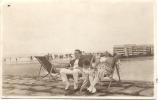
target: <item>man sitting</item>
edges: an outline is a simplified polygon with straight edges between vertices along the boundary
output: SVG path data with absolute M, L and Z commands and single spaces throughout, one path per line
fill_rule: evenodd
M 65 91 L 66 90 L 69 88 L 70 84 L 67 76 L 70 75 L 72 75 L 74 80 L 74 88 L 75 90 L 78 89 L 78 78 L 80 73 L 81 75 L 81 69 L 83 65 L 82 59 L 84 59 L 80 56 L 82 56 L 82 52 L 81 51 L 77 49 L 78 50 L 75 50 L 74 56 L 75 54 L 75 59 L 70 61 L 69 67 L 68 65 L 67 67 L 69 68 L 64 68 L 60 70 L 60 72 L 61 78 L 64 83 L 66 83 Z

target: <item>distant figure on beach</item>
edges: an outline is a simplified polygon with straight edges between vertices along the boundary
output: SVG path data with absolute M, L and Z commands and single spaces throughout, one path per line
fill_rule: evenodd
M 64 59 L 62 58 L 65 56 L 61 55 L 59 57 L 60 59 Z
M 68 89 L 70 85 L 67 75 L 71 74 L 73 76 L 74 82 L 74 88 L 75 90 L 78 89 L 78 80 L 79 74 L 82 74 L 81 69 L 83 66 L 82 58 L 83 59 L 81 56 L 82 56 L 82 52 L 80 50 L 76 49 L 74 53 L 75 57 L 75 59 L 71 60 L 69 66 L 68 64 L 67 68 L 64 68 L 60 70 L 61 77 L 62 81 L 66 84 L 65 89 L 66 91 Z
M 4 62 L 6 62 L 6 58 L 4 58 Z
M 33 57 L 31 55 L 30 58 L 31 62 L 33 59 Z
M 16 63 L 18 61 L 17 57 L 16 59 Z

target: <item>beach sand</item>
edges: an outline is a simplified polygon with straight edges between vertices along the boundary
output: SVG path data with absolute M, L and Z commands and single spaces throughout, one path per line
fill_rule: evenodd
M 139 96 L 152 97 L 154 93 L 154 89 L 153 74 L 154 71 L 153 60 L 138 60 L 134 61 L 122 61 L 120 67 L 121 82 L 112 82 L 111 88 L 107 89 L 109 83 L 108 81 L 100 82 L 96 85 L 97 91 L 95 94 L 91 94 L 84 90 L 81 94 L 79 91 L 74 91 L 73 89 L 73 85 L 70 86 L 70 90 L 66 91 L 64 89 L 65 85 L 64 84 L 61 80 L 60 78 L 56 80 L 52 79 L 50 80 L 47 78 L 41 79 L 37 79 L 39 73 L 40 65 L 39 63 L 25 64 L 3 64 L 3 95 L 4 97 L 13 96 Z M 46 72 L 42 70 L 41 76 L 42 75 L 46 74 Z M 117 81 L 118 79 L 115 73 L 114 77 Z M 82 82 L 80 80 L 80 86 Z M 73 82 L 70 83 L 73 84 Z
M 73 87 L 72 83 L 69 90 L 64 90 L 64 84 L 60 79 L 56 80 L 51 79 L 50 81 L 48 78 L 40 79 L 40 80 L 35 78 L 37 77 L 21 76 L 16 76 L 6 75 L 8 76 L 4 76 L 3 87 L 3 95 L 4 97 L 11 96 L 139 96 L 152 97 L 154 92 L 153 89 L 153 83 L 151 82 L 130 81 L 114 82 L 112 82 L 112 84 L 110 88 L 107 88 L 109 82 L 107 81 L 100 82 L 96 85 L 97 91 L 95 94 L 92 94 L 88 92 L 85 90 L 81 93 L 79 91 L 75 91 L 74 92 Z M 80 84 L 81 86 L 81 81 Z

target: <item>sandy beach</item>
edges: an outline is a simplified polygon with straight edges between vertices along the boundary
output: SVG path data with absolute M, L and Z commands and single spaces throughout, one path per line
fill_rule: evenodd
M 24 64 L 4 64 L 3 67 L 3 95 L 4 97 L 11 96 L 61 96 L 111 96 L 142 96 L 149 97 L 153 96 L 154 91 L 153 74 L 153 70 L 154 68 L 152 59 L 147 59 L 143 60 L 142 59 L 138 60 L 134 60 L 122 61 L 120 67 L 121 82 L 115 81 L 117 82 L 112 82 L 111 88 L 107 89 L 108 83 L 109 82 L 105 80 L 104 82 L 99 82 L 96 87 L 97 88 L 97 92 L 95 94 L 91 94 L 86 91 L 81 92 L 80 94 L 79 91 L 75 91 L 73 90 L 73 86 L 71 84 L 70 90 L 66 91 L 64 89 L 65 86 L 59 77 L 57 80 L 52 79 L 50 80 L 47 78 L 42 79 L 38 79 L 37 80 L 40 67 L 40 63 Z M 114 79 L 118 80 L 118 78 L 114 72 Z M 47 74 L 46 73 L 46 72 L 42 71 L 41 75 Z M 82 82 L 83 81 L 80 81 L 80 86 Z
M 153 83 L 151 82 L 130 81 L 115 82 L 112 83 L 111 87 L 107 89 L 108 83 L 107 81 L 99 82 L 96 87 L 97 88 L 97 92 L 94 94 L 92 94 L 88 93 L 85 89 L 81 94 L 79 91 L 75 91 L 73 90 L 73 86 L 70 87 L 70 90 L 64 90 L 64 83 L 60 80 L 54 80 L 44 79 L 38 80 L 34 77 L 22 76 L 24 77 L 16 76 L 4 76 L 5 80 L 3 82 L 3 95 L 4 97 L 11 96 L 139 96 L 152 97 L 154 92 L 153 88 Z M 80 84 L 81 86 L 81 81 Z

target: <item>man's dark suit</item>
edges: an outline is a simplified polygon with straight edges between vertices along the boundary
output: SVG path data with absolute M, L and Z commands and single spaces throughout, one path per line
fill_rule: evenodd
M 91 62 L 92 59 L 93 58 L 93 63 L 94 61 L 95 63 L 95 57 L 94 59 L 93 56 L 94 55 L 82 55 L 79 60 L 78 65 L 78 66 L 82 68 L 83 66 L 84 61 L 87 60 Z M 67 67 L 73 67 L 76 59 L 74 59 L 70 61 L 70 63 Z M 71 65 L 72 66 L 70 66 L 70 65 Z

